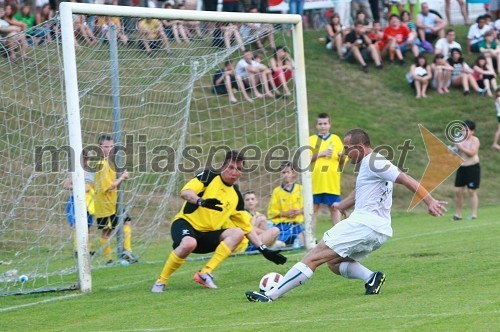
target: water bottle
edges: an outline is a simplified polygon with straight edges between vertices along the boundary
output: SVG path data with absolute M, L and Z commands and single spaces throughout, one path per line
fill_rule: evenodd
M 331 141 L 328 146 L 328 150 L 331 150 L 333 154 L 333 144 Z M 330 157 L 327 157 L 327 159 L 331 159 L 331 155 Z
M 293 249 L 297 250 L 301 248 L 301 245 L 299 237 L 296 237 L 293 243 Z

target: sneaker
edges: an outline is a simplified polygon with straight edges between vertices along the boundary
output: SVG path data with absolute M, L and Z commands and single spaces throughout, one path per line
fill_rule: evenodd
M 128 250 L 123 250 L 121 257 L 121 259 L 128 261 L 130 263 L 137 263 L 138 261 L 138 260 L 133 253 Z
M 384 273 L 380 272 L 375 272 L 371 277 L 367 283 L 365 285 L 365 295 L 378 294 L 379 294 L 381 287 L 384 283 L 386 278 Z
M 452 217 L 452 221 L 458 221 L 462 220 L 462 218 L 455 215 Z
M 404 59 L 400 59 L 402 60 L 399 60 L 399 65 L 402 66 L 406 64 L 405 60 Z
M 273 300 L 264 294 L 260 292 L 252 291 L 247 291 L 245 294 L 247 298 L 250 302 L 272 302 Z
M 155 282 L 151 290 L 151 292 L 156 293 L 160 293 L 164 292 L 165 284 L 166 283 L 159 282 Z
M 486 95 L 487 90 L 485 89 L 479 89 L 479 91 L 477 92 L 479 96 L 483 96 Z
M 362 66 L 362 70 L 364 73 L 368 73 L 369 71 L 369 69 L 367 65 L 363 65 L 365 66 Z
M 207 288 L 214 289 L 219 288 L 215 285 L 214 280 L 215 280 L 214 276 L 209 273 L 202 274 L 198 271 L 199 272 L 196 272 L 193 278 L 194 281 L 198 283 Z
M 469 216 L 468 215 L 467 220 L 474 220 L 478 218 L 475 216 Z
M 107 267 L 113 265 L 114 263 L 115 262 L 111 259 L 109 260 L 105 263 L 105 267 L 106 265 Z
M 465 90 L 463 93 L 465 97 L 466 96 L 470 95 L 470 91 L 469 90 Z

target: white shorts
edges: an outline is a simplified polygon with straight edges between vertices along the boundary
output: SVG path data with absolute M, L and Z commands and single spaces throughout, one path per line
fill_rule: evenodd
M 323 240 L 325 244 L 342 257 L 348 257 L 356 261 L 362 260 L 370 253 L 379 248 L 382 244 L 386 242 L 389 236 L 375 231 L 368 227 L 349 218 L 347 218 L 336 225 L 326 232 L 324 234 Z

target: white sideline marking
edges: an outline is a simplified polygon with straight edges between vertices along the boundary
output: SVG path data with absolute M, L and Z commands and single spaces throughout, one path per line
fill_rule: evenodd
M 79 293 L 77 294 L 72 294 L 70 295 L 57 297 L 40 301 L 11 307 L 2 308 L 1 307 L 0 312 L 5 312 L 23 308 L 37 305 L 56 301 L 63 300 L 83 295 L 83 293 Z
M 335 318 L 323 319 L 319 320 L 323 322 L 346 321 L 352 321 L 354 320 L 359 321 L 379 319 L 420 318 L 445 317 L 478 315 L 493 314 L 500 314 L 500 310 L 493 310 L 495 311 L 483 312 L 469 312 L 447 313 L 441 313 L 435 314 L 431 313 L 423 314 L 397 315 L 381 315 L 357 317 Z M 218 325 L 213 324 L 211 325 L 187 326 L 183 327 L 176 326 L 176 327 L 144 328 L 125 330 L 121 329 L 118 331 L 128 331 L 132 332 L 139 331 L 159 331 L 182 330 L 205 329 L 213 329 L 230 327 L 235 328 L 243 326 L 269 326 L 269 322 L 243 322 L 239 323 Z M 280 321 L 273 321 L 273 324 L 308 323 L 313 323 L 318 322 L 318 319 L 290 320 L 287 320 Z M 262 304 L 265 306 L 271 304 Z
M 450 229 L 446 229 L 435 231 L 424 233 L 418 233 L 413 235 L 396 237 L 395 238 L 391 238 L 391 242 L 404 240 L 411 239 L 428 236 L 431 235 L 436 235 L 444 233 L 448 234 L 448 233 L 467 230 L 480 227 L 487 226 L 496 226 L 499 224 L 497 223 L 490 223 L 486 224 L 473 224 L 465 226 L 460 228 Z

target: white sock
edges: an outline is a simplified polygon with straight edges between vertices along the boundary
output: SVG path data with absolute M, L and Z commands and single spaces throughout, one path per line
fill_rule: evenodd
M 301 262 L 298 262 L 291 268 L 281 280 L 278 285 L 278 286 L 269 291 L 264 294 L 273 300 L 274 300 L 280 297 L 292 289 L 304 283 L 311 278 L 314 272 L 305 264 Z
M 373 273 L 374 272 L 357 262 L 342 262 L 339 266 L 339 270 L 341 275 L 346 278 L 353 279 L 359 279 L 364 281 L 365 283 L 368 282 Z

